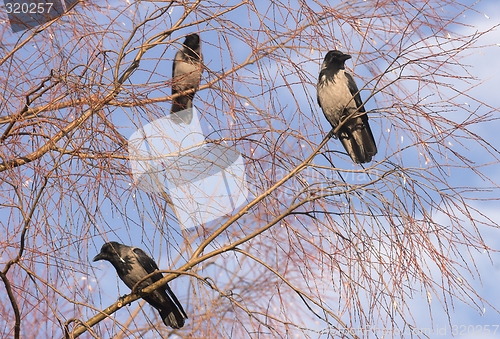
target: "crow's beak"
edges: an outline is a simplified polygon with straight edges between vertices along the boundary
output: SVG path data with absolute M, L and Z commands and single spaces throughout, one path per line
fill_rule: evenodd
M 93 262 L 99 261 L 105 259 L 102 254 L 103 253 L 100 253 L 93 258 Z
M 343 57 L 343 61 L 345 61 L 349 59 L 351 59 L 351 55 L 347 54 L 344 54 Z

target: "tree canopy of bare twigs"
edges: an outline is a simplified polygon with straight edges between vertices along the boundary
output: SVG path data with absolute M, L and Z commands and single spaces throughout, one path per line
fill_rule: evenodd
M 422 323 L 454 330 L 454 310 L 462 304 L 480 313 L 499 313 L 494 302 L 483 295 L 476 282 L 487 280 L 477 261 L 491 259 L 499 248 L 482 234 L 498 234 L 498 221 L 481 207 L 499 198 L 499 181 L 491 173 L 500 161 L 497 136 L 483 131 L 498 123 L 498 106 L 478 98 L 477 92 L 485 83 L 465 59 L 488 49 L 484 38 L 496 31 L 494 22 L 484 30 L 473 27 L 464 18 L 482 14 L 464 1 L 411 0 L 335 1 L 107 1 L 82 1 L 59 18 L 30 30 L 12 33 L 4 12 L 0 46 L 0 316 L 0 338 L 339 338 L 436 337 L 420 330 Z M 182 230 L 167 194 L 143 191 L 132 176 L 127 138 L 150 122 L 168 116 L 170 109 L 172 59 L 188 33 L 200 34 L 205 64 L 201 85 L 194 99 L 207 143 L 234 146 L 243 154 L 249 194 L 246 204 L 225 216 L 191 230 Z M 359 86 L 379 150 L 373 162 L 354 166 L 337 140 L 327 138 L 330 127 L 316 101 L 316 83 L 323 55 L 336 48 L 354 56 L 346 64 Z M 156 259 L 166 278 L 141 293 L 147 293 L 168 281 L 190 317 L 180 331 L 165 327 L 154 310 L 121 283 L 110 265 L 90 262 L 104 242 L 114 240 L 142 248 Z

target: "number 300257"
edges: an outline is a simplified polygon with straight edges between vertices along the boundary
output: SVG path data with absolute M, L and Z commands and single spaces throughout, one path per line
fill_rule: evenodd
M 17 14 L 28 14 L 26 13 L 34 14 L 49 13 L 53 6 L 53 3 L 5 3 L 6 11 L 9 15 L 10 13 Z

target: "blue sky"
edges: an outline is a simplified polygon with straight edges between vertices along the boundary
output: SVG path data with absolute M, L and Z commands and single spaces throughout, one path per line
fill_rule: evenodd
M 293 82 L 294 95 L 286 89 L 282 91 L 279 100 L 284 106 L 274 106 L 268 95 L 256 96 L 253 100 L 263 111 L 281 108 L 275 120 L 272 114 L 265 116 L 248 106 L 247 116 L 215 115 L 216 109 L 223 110 L 227 107 L 207 104 L 198 108 L 205 109 L 203 129 L 206 134 L 216 131 L 224 136 L 245 134 L 245 129 L 238 129 L 238 122 L 246 123 L 247 131 L 253 131 L 259 126 L 267 126 L 270 122 L 275 130 L 290 128 L 300 130 L 316 145 L 330 128 L 315 101 L 315 82 L 322 58 L 330 46 L 323 41 L 321 48 L 302 46 L 301 53 L 280 50 L 299 65 L 303 79 L 272 61 L 264 61 L 265 68 L 259 69 L 257 65 L 250 65 L 237 74 L 244 79 L 252 79 L 259 70 L 267 71 L 269 82 L 260 84 L 258 80 L 247 87 L 244 82 L 235 81 L 234 90 L 243 95 L 284 84 L 283 77 Z M 161 217 L 164 206 L 151 206 L 149 198 L 141 192 L 123 189 L 127 200 L 116 206 L 111 198 L 100 205 L 101 211 L 108 211 L 94 226 L 88 251 L 90 271 L 80 278 L 89 282 L 88 298 L 98 307 L 104 307 L 116 301 L 116 297 L 129 292 L 118 279 L 108 263 L 90 263 L 104 241 L 118 239 L 125 243 L 140 246 L 157 258 L 161 267 L 179 267 L 188 256 L 184 252 L 178 262 L 173 261 L 182 242 L 179 228 Z M 438 296 L 432 296 L 429 308 L 429 294 L 420 290 L 409 302 L 416 322 L 422 332 L 439 331 L 430 334 L 430 338 L 451 338 L 450 328 L 444 328 L 451 323 L 459 338 L 494 338 L 500 336 L 500 328 L 494 335 L 485 333 L 495 331 L 494 325 L 500 325 L 499 316 L 489 305 L 467 305 L 457 300 L 449 304 L 451 321 L 439 306 Z M 492 45 L 478 50 L 472 50 L 462 61 L 467 64 L 470 73 L 483 82 L 471 90 L 469 94 L 498 110 L 500 106 L 500 70 L 497 66 L 500 49 L 500 29 L 481 37 L 477 45 Z M 230 38 L 232 53 L 220 47 L 226 42 L 220 39 L 220 32 L 229 29 L 212 24 L 192 28 L 203 32 L 205 63 L 213 73 L 205 73 L 205 82 L 233 64 L 245 60 L 251 49 L 237 37 Z M 463 255 L 469 262 L 473 262 L 481 276 L 481 280 L 464 272 L 464 278 L 477 289 L 485 300 L 500 310 L 497 288 L 500 277 L 500 255 L 496 252 L 477 252 L 469 253 L 464 251 Z M 141 64 L 141 68 L 132 78 L 132 83 L 163 81 L 168 79 L 175 48 L 153 48 Z M 500 1 L 483 1 L 474 8 L 479 12 L 468 12 L 462 19 L 471 27 L 455 27 L 457 33 L 472 34 L 477 30 L 481 31 L 500 23 Z M 390 128 L 382 113 L 373 115 L 373 128 L 380 142 L 380 159 L 398 147 L 408 145 L 406 134 Z M 490 182 L 463 169 L 452 168 L 446 177 L 451 186 L 466 186 L 485 188 L 492 186 Z M 129 137 L 147 114 L 135 114 L 143 109 L 120 109 L 115 110 L 115 118 L 124 136 Z M 371 78 L 370 65 L 356 55 L 356 42 L 343 46 L 354 56 L 347 64 L 348 68 L 354 71 L 360 87 Z M 469 205 L 495 221 L 500 220 L 497 200 L 471 200 Z M 472 126 L 473 131 L 500 148 L 497 129 L 498 121 Z M 478 163 L 489 163 L 493 158 L 476 145 L 449 145 L 464 152 Z M 493 249 L 500 249 L 499 229 L 480 227 L 485 243 Z M 413 148 L 398 160 L 408 165 L 423 166 L 424 161 Z M 200 103 L 222 102 L 215 89 L 202 91 L 197 94 Z M 480 169 L 495 184 L 500 182 L 498 163 Z M 172 282 L 173 289 L 185 302 L 192 291 L 183 291 L 185 277 Z M 292 139 L 283 145 L 303 157 L 311 152 L 311 147 L 301 142 L 302 150 L 297 151 Z M 483 112 L 491 109 L 466 98 L 459 97 L 465 107 Z M 489 197 L 498 199 L 498 189 L 491 193 L 473 191 L 465 193 L 471 197 Z M 375 110 L 383 98 L 377 95 L 366 103 L 368 109 Z M 71 214 L 71 208 L 67 210 L 68 224 L 88 222 Z M 133 306 L 119 311 L 115 316 L 119 319 L 124 319 Z M 158 90 L 150 93 L 151 97 L 167 94 L 160 85 Z M 326 147 L 338 151 L 339 145 L 332 139 Z M 324 323 L 310 321 L 311 328 L 325 328 Z M 435 219 L 446 225 L 449 221 L 443 216 L 436 213 Z M 134 19 L 119 22 L 126 31 Z M 297 105 L 311 115 L 296 115 Z M 189 32 L 190 28 L 175 33 L 176 39 Z M 57 65 L 59 59 L 47 56 L 49 64 Z M 460 119 L 467 114 L 458 110 L 454 119 Z M 117 43 L 110 40 L 103 43 L 109 47 L 116 47 Z M 168 111 L 170 102 L 157 105 Z M 436 278 L 440 277 L 436 267 L 430 266 Z M 235 12 L 243 18 L 247 12 L 242 9 Z M 355 168 L 348 162 L 339 160 L 339 164 Z M 92 316 L 95 311 L 86 309 L 85 316 Z M 368 88 L 361 93 L 365 99 L 370 93 Z M 152 310 L 146 306 L 143 310 L 151 316 Z M 456 90 L 465 85 L 461 82 L 456 84 Z M 34 44 L 26 49 L 42 48 Z M 120 182 L 121 187 L 126 187 L 126 182 Z M 305 307 L 296 300 L 298 307 Z M 96 15 L 96 21 L 104 19 Z M 242 145 L 242 151 L 250 151 Z M 432 309 L 432 321 L 428 311 Z M 224 261 L 235 265 L 235 261 Z M 264 33 L 259 39 L 265 40 Z M 445 94 L 453 95 L 451 90 Z
M 475 76 L 484 81 L 481 85 L 469 92 L 474 96 L 498 110 L 500 106 L 500 96 L 496 93 L 500 85 L 500 70 L 497 66 L 500 49 L 500 30 L 497 29 L 480 39 L 480 43 L 491 46 L 471 53 L 471 55 L 465 58 L 465 63 L 471 65 L 471 73 Z M 486 333 L 488 324 L 491 331 L 499 325 L 499 314 L 486 305 L 483 310 L 457 303 L 452 314 L 452 323 L 458 326 L 458 338 L 499 338 L 500 330 L 496 330 L 496 335 Z M 488 253 L 474 253 L 472 258 L 476 264 L 482 280 L 476 279 L 470 282 L 480 291 L 482 296 L 496 308 L 500 310 L 500 301 L 498 291 L 498 281 L 500 281 L 500 256 L 498 252 L 492 252 Z M 464 20 L 473 27 L 463 29 L 469 33 L 475 30 L 482 30 L 500 23 L 500 3 L 496 1 L 483 1 L 476 8 L 481 12 L 468 14 Z M 487 123 L 474 127 L 475 132 L 492 141 L 498 149 L 499 144 L 497 134 L 497 122 Z M 499 203 L 495 200 L 490 201 L 478 201 L 474 204 L 476 208 L 495 221 L 500 220 L 500 215 L 497 207 Z M 482 227 L 481 231 L 486 244 L 495 249 L 500 249 L 500 239 L 498 235 L 498 230 Z M 458 185 L 468 184 L 472 186 L 482 187 L 491 185 L 483 180 L 473 176 L 459 177 L 451 178 Z M 492 181 L 498 183 L 500 178 L 498 170 L 498 163 L 485 170 Z M 439 312 L 435 318 L 435 324 L 443 324 L 447 321 L 445 315 Z M 425 303 L 415 303 L 417 307 L 421 307 L 423 315 L 426 311 Z M 479 150 L 477 157 L 479 161 L 483 156 Z M 438 336 L 445 338 L 452 338 L 449 333 L 445 336 Z M 470 104 L 469 100 L 465 99 L 463 104 Z M 471 153 L 475 153 L 472 148 Z
M 452 338 L 450 325 L 459 338 L 493 338 L 499 335 L 500 329 L 496 332 L 496 336 L 492 334 L 498 324 L 498 314 L 487 305 L 473 306 L 457 301 L 452 302 L 448 299 L 451 321 L 443 311 L 437 296 L 430 296 L 423 291 L 415 294 L 409 303 L 419 331 L 430 334 L 430 338 Z M 496 59 L 500 50 L 500 32 L 496 30 L 481 38 L 477 45 L 493 45 L 480 50 L 472 50 L 469 56 L 464 58 L 463 62 L 470 65 L 469 72 L 485 82 L 469 92 L 475 97 L 493 107 L 500 108 L 500 98 L 496 93 L 500 85 L 499 69 L 490 65 L 497 65 Z M 470 254 L 469 260 L 474 262 L 481 276 L 481 280 L 472 277 L 464 272 L 464 276 L 494 308 L 500 309 L 496 285 L 500 278 L 500 257 L 497 252 L 484 253 L 480 252 Z M 457 28 L 460 33 L 471 34 L 475 31 L 486 29 L 500 22 L 500 4 L 489 1 L 477 7 L 478 13 L 470 12 L 462 19 L 471 27 Z M 311 50 L 309 57 L 302 65 L 311 83 L 305 86 L 305 92 L 296 94 L 300 105 L 307 107 L 311 104 L 307 96 L 314 98 L 315 93 L 314 86 L 315 79 L 324 51 Z M 220 41 L 214 40 L 217 35 L 209 32 L 203 32 L 205 61 L 213 71 L 219 71 L 224 63 L 219 63 L 220 55 L 216 53 Z M 448 179 L 450 184 L 458 186 L 486 187 L 491 185 L 480 178 L 458 170 L 453 170 Z M 497 202 L 479 201 L 473 206 L 494 220 L 498 220 L 499 215 L 495 206 Z M 481 231 L 487 245 L 495 249 L 500 249 L 498 230 L 482 227 Z M 490 124 L 482 124 L 472 127 L 474 131 L 495 142 L 496 131 L 494 122 Z M 354 58 L 348 64 L 349 69 L 354 69 L 358 79 L 358 85 L 363 85 L 361 80 L 370 76 L 364 73 L 365 67 L 354 63 L 358 61 Z M 146 238 L 138 243 L 132 236 L 129 240 L 137 245 L 143 242 L 158 241 L 156 237 L 146 235 L 156 228 L 147 225 L 142 229 L 141 236 Z M 235 57 L 240 62 L 248 56 L 248 49 L 243 43 L 240 47 L 236 38 L 232 47 L 239 52 Z M 324 132 L 330 127 L 316 106 L 311 120 L 320 122 Z M 482 169 L 494 182 L 500 181 L 496 165 Z M 480 163 L 486 161 L 480 150 L 468 149 L 468 155 L 473 159 L 477 159 Z M 295 127 L 303 121 L 293 114 L 293 102 L 284 112 L 284 116 L 289 113 Z M 377 133 L 386 133 L 385 121 L 374 118 Z M 217 130 L 217 122 L 211 121 L 210 116 L 206 116 L 207 121 L 204 127 L 207 134 L 211 132 L 211 123 Z M 323 133 L 309 130 L 311 138 L 317 143 L 321 140 Z M 463 105 L 476 106 L 479 110 L 486 109 L 477 103 L 464 98 Z M 394 141 L 404 146 L 406 141 L 399 134 L 397 138 L 380 139 Z M 113 288 L 105 289 L 110 296 L 110 300 L 104 299 L 103 305 L 113 301 Z M 376 109 L 377 97 L 366 104 L 368 109 Z M 198 94 L 201 99 L 211 101 L 207 90 Z M 242 75 L 252 76 L 253 65 L 242 71 Z M 116 282 L 113 271 L 108 269 L 105 276 Z M 280 68 L 269 64 L 268 71 L 280 73 Z M 231 118 L 226 115 L 226 121 L 221 122 L 224 127 L 231 126 Z M 285 124 L 279 121 L 274 121 L 274 128 L 284 128 Z M 174 290 L 178 290 L 182 283 L 177 280 L 174 284 Z M 235 90 L 244 92 L 246 88 L 236 85 Z M 293 98 L 285 90 L 282 98 Z M 155 249 L 156 254 L 161 247 L 157 244 L 150 247 Z M 325 326 L 320 322 L 312 325 L 321 328 Z M 330 149 L 336 149 L 339 145 L 329 144 Z M 413 163 L 412 159 L 405 158 L 406 163 Z M 265 104 L 260 99 L 256 98 L 256 103 Z M 224 55 L 226 62 L 230 62 L 228 55 Z M 457 112 L 457 120 L 464 112 Z M 417 164 L 422 163 L 422 159 L 415 159 Z M 436 270 L 435 276 L 438 280 L 440 275 Z M 368 91 L 364 91 L 362 95 L 367 96 Z M 467 177 L 463 178 L 462 173 L 466 173 Z M 446 219 L 442 219 L 443 224 L 447 223 Z M 385 147 L 381 146 L 382 155 Z M 296 61 L 300 63 L 300 56 Z M 456 86 L 463 86 L 462 82 Z M 104 268 L 106 264 L 98 266 Z

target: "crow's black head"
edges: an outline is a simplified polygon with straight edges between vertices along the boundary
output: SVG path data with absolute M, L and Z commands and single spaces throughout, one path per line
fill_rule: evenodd
M 101 249 L 100 253 L 93 258 L 93 262 L 95 262 L 101 260 L 106 260 L 112 262 L 120 258 L 121 256 L 121 248 L 124 246 L 116 242 L 108 242 L 103 245 Z
M 336 50 L 332 50 L 327 53 L 324 59 L 323 63 L 322 68 L 326 68 L 332 65 L 343 69 L 344 67 L 344 62 L 352 57 L 348 54 L 344 54 L 343 52 Z
M 133 252 L 131 247 L 121 244 L 117 242 L 108 242 L 103 245 L 100 253 L 96 255 L 93 259 L 93 261 L 105 260 L 110 262 L 115 268 L 117 272 L 120 277 L 129 273 L 133 269 L 133 265 L 135 261 L 133 256 L 129 255 Z
M 198 34 L 194 33 L 187 36 L 186 37 L 184 42 L 183 45 L 190 49 L 194 51 L 198 49 L 200 45 L 200 38 Z

